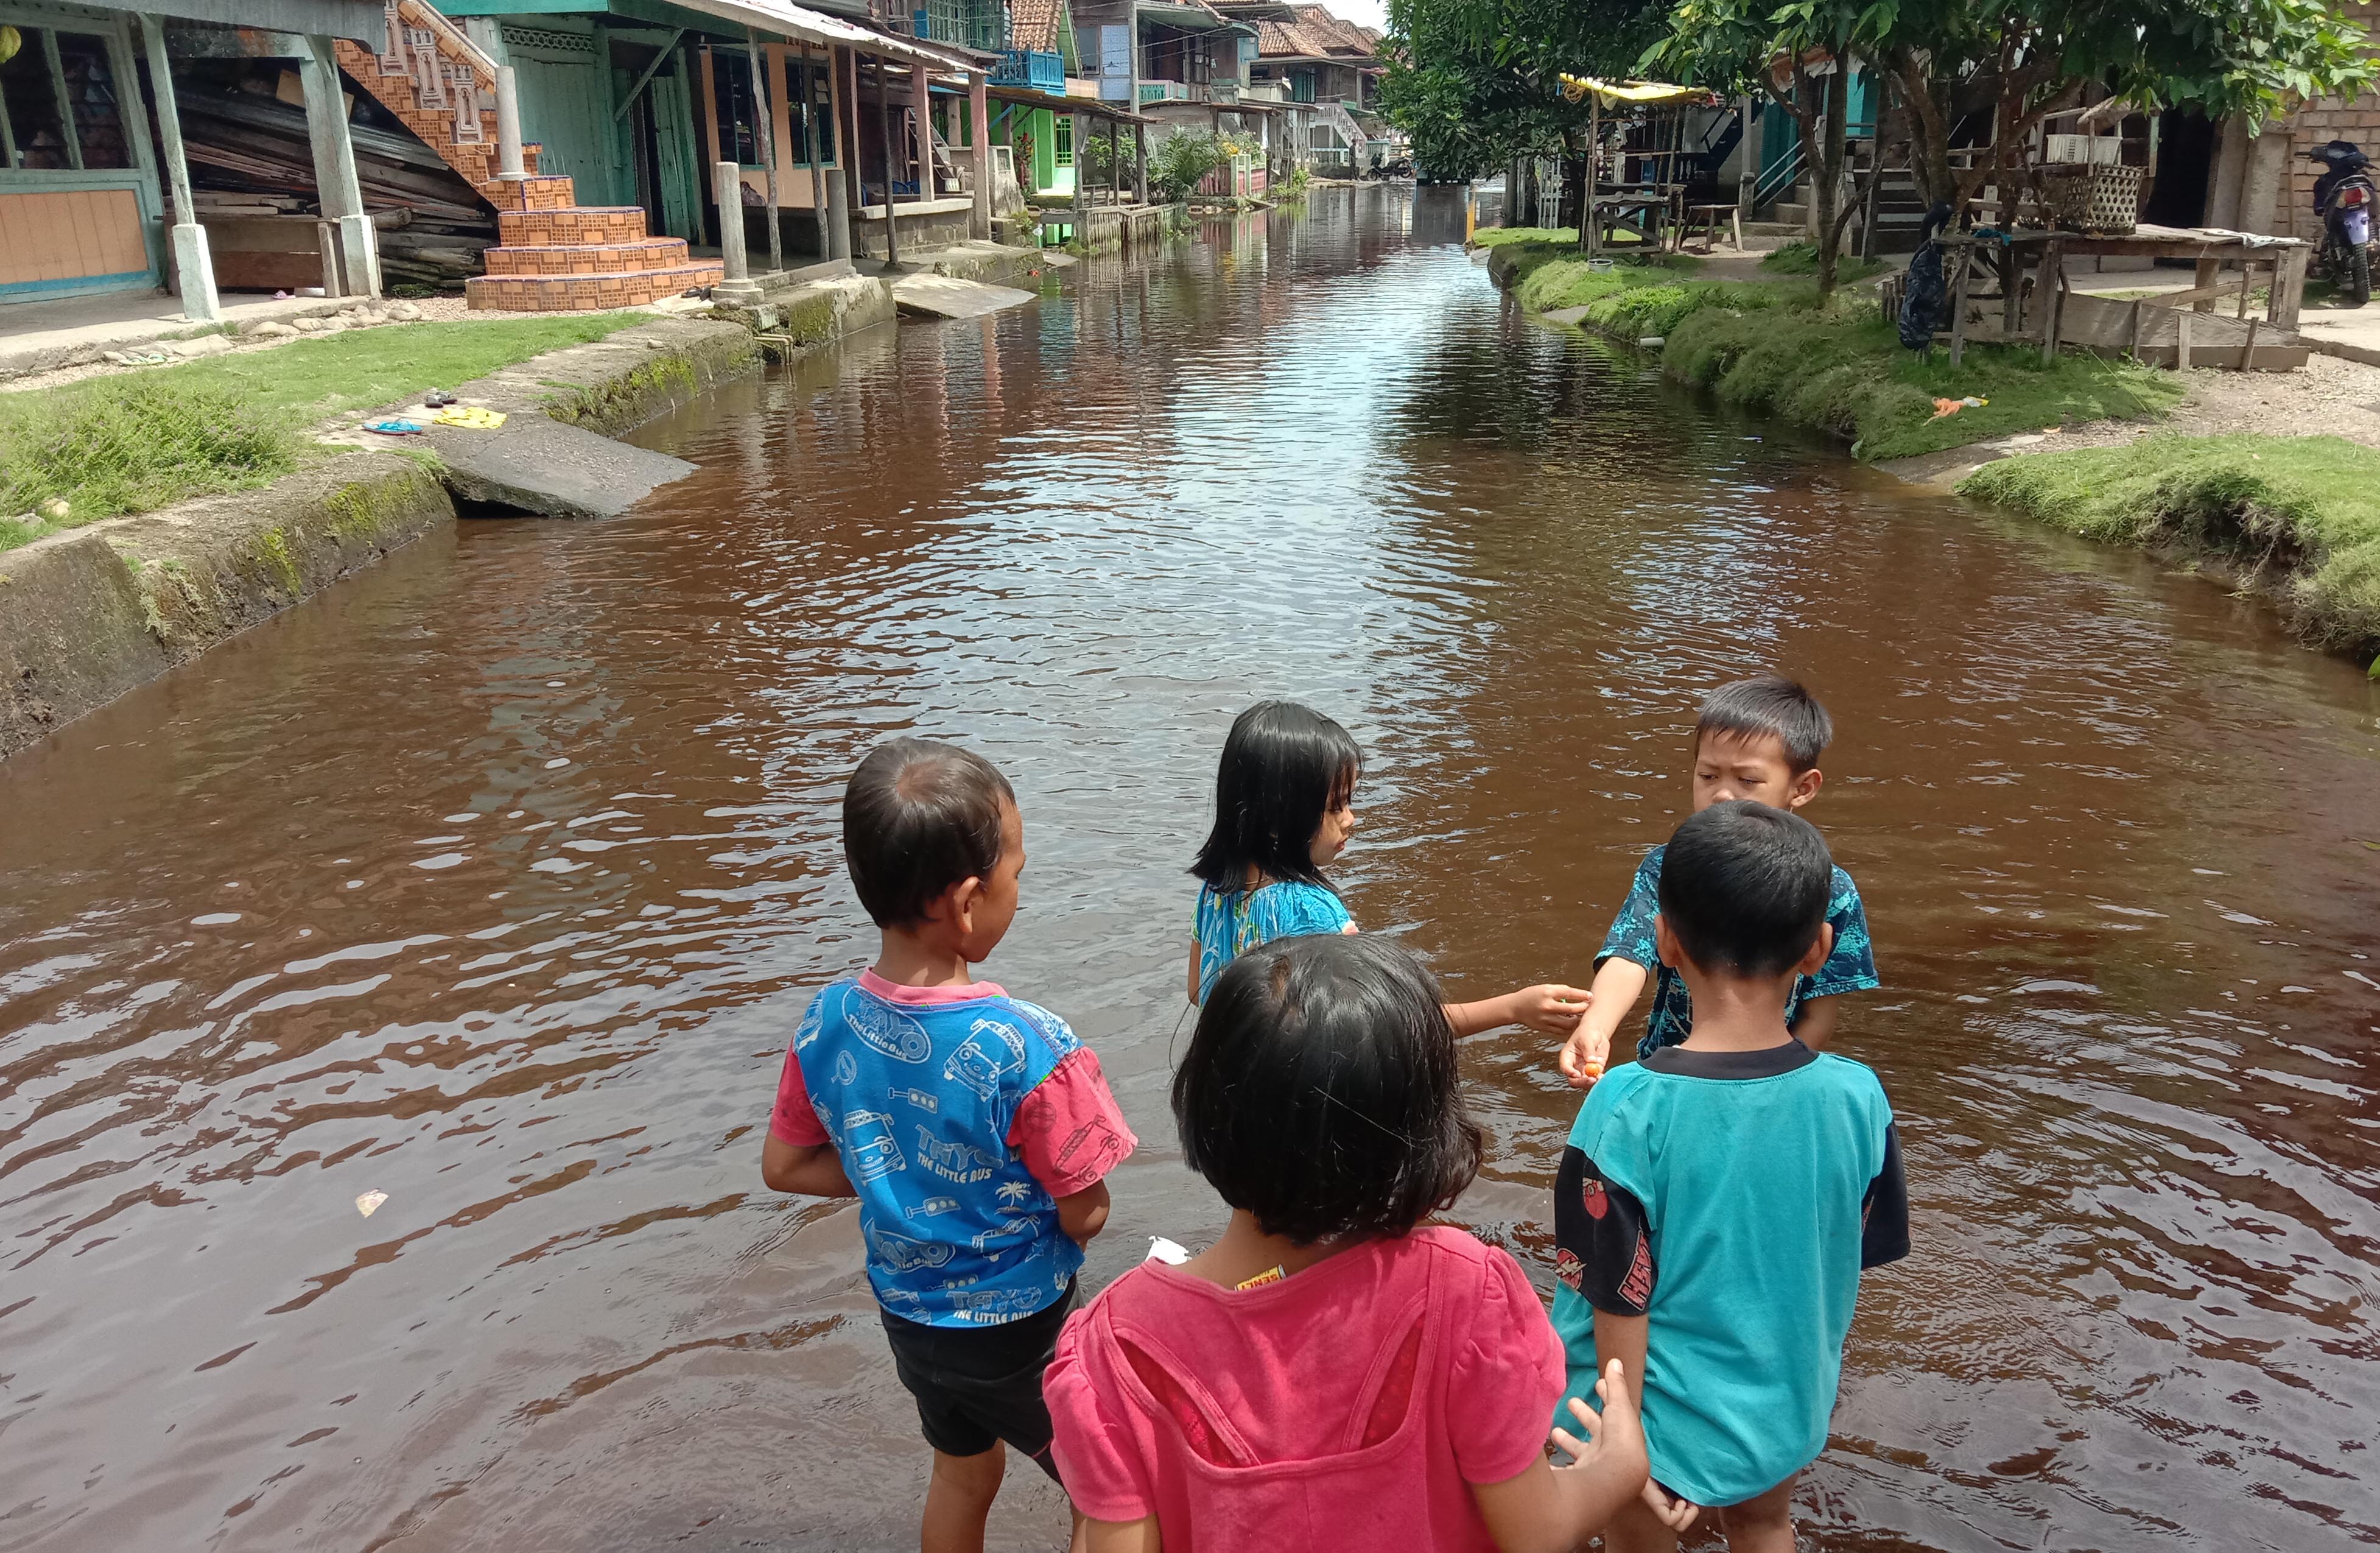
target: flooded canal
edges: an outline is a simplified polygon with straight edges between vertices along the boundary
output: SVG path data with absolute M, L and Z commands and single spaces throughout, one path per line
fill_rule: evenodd
M 1463 254 L 1451 205 L 1365 190 L 1213 233 L 1161 267 L 1087 264 L 1042 303 L 979 323 L 877 330 L 830 359 L 729 390 L 640 434 L 703 470 L 614 523 L 473 523 L 426 541 L 0 769 L 0 1550 L 851 1548 L 911 1546 L 926 1457 L 874 1319 L 849 1215 L 766 1193 L 756 1167 L 782 1050 L 809 991 L 873 948 L 841 868 L 834 805 L 862 749 L 894 729 L 954 735 L 990 753 L 1020 789 L 1032 856 L 1019 923 L 988 971 L 1093 1038 L 1145 1147 L 1115 1178 L 1116 1218 L 1088 1268 L 1103 1283 L 1161 1233 L 1196 1241 L 1220 1219 L 1172 1146 L 1165 1098 L 1213 759 L 1232 713 L 1268 694 L 1305 697 L 1349 723 L 1371 757 L 1346 894 L 1366 928 L 1399 934 L 1466 995 L 1555 976 L 1579 982 L 1636 862 L 1687 804 L 1685 730 L 1705 687 L 1768 665 L 1808 678 L 1841 729 L 1814 816 L 1866 892 L 1885 986 L 1847 1011 L 1838 1047 L 1878 1068 L 1903 1119 L 1917 1252 L 1869 1281 L 1806 1525 L 1824 1548 L 2331 1549 L 2380 1542 L 2380 696 L 2207 584 L 1907 489 L 1664 385 L 1597 344 L 1517 316 Z M 1574 1105 L 1538 1039 L 1505 1032 L 1465 1047 L 1493 1160 L 1459 1216 L 1550 1278 L 1547 1192 Z M 1056 1546 L 1063 1502 L 1013 1474 L 995 1543 Z

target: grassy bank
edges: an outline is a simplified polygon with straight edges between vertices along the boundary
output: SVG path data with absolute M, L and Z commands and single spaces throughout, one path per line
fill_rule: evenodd
M 0 551 L 99 519 L 149 510 L 195 496 L 254 488 L 288 472 L 312 448 L 311 429 L 339 412 L 395 403 L 432 387 L 451 387 L 545 352 L 598 339 L 650 318 L 644 313 L 617 312 L 543 318 L 399 324 L 299 340 L 267 350 L 223 356 L 42 389 L 0 393 Z M 42 507 L 61 499 L 67 505 L 64 520 L 42 515 Z
M 2315 645 L 2370 656 L 2380 652 L 2380 451 L 2333 436 L 2285 437 L 2240 434 L 2216 437 L 2155 436 L 2123 446 L 2025 456 L 1989 463 L 1962 483 L 1959 489 L 2086 537 L 2156 546 L 2195 558 L 2216 557 L 2244 571 L 2251 584 L 2277 598 L 2300 633 Z
M 1742 282 L 1699 280 L 1697 261 L 1678 255 L 1650 256 L 1594 271 L 1565 244 L 1523 228 L 1491 251 L 1490 268 L 1525 307 L 1541 312 L 1583 306 L 1587 324 L 1625 341 L 1661 337 L 1661 362 L 1670 375 L 1850 441 L 1856 456 L 1872 460 L 1907 457 L 2046 427 L 2105 419 L 2148 420 L 2166 413 L 2183 392 L 2176 376 L 2117 361 L 2069 352 L 2045 367 L 2035 349 L 1972 345 L 1956 369 L 1939 349 L 1924 358 L 1902 349 L 1866 289 L 1843 289 L 1822 310 L 1813 282 L 1799 278 Z M 1937 399 L 1989 401 L 1937 418 Z

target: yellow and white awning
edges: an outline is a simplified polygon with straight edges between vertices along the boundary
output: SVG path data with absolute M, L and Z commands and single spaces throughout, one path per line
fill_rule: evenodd
M 1623 104 L 1661 105 L 1688 103 L 1711 104 L 1718 101 L 1715 94 L 1704 89 L 1661 82 L 1630 79 L 1618 80 L 1580 77 L 1565 73 L 1558 77 L 1562 96 L 1572 103 L 1584 102 L 1590 93 L 1607 109 Z

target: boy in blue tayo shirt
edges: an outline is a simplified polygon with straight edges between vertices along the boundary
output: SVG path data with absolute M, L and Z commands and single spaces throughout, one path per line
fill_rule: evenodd
M 1693 809 L 1698 813 L 1718 802 L 1750 799 L 1796 813 L 1815 797 L 1824 780 L 1817 764 L 1832 735 L 1831 719 L 1802 685 L 1776 675 L 1725 685 L 1706 698 L 1697 722 L 1692 785 Z M 1656 995 L 1636 1052 L 1640 1058 L 1686 1039 L 1694 1012 L 1686 982 L 1656 954 L 1654 934 L 1665 849 L 1657 846 L 1645 856 L 1597 958 L 1590 1007 L 1558 1056 L 1559 1069 L 1572 1088 L 1586 1089 L 1605 1071 L 1612 1039 L 1651 978 Z M 1878 986 L 1866 918 L 1856 887 L 1846 871 L 1834 868 L 1827 913 L 1835 946 L 1821 967 L 1794 983 L 1785 1009 L 1789 1027 L 1804 1046 L 1820 1051 L 1833 1037 L 1841 995 Z
M 1582 1107 L 1557 1174 L 1555 1325 L 1568 1350 L 1568 1396 L 1584 1396 L 1615 1358 L 1639 1394 L 1653 1482 L 1605 1532 L 1609 1553 L 1667 1553 L 1701 1507 L 1716 1508 L 1733 1553 L 1791 1553 L 1792 1485 L 1824 1448 L 1862 1272 L 1908 1253 L 1907 1196 L 1892 1112 L 1876 1075 L 1863 1064 L 1812 1051 L 1787 1030 L 1786 1010 L 1797 978 L 1818 970 L 1834 946 L 1827 915 L 1833 863 L 1818 833 L 1801 818 L 1753 801 L 1714 804 L 1686 820 L 1668 844 L 1654 935 L 1660 961 L 1684 977 L 1697 1012 L 1689 1035 L 1597 1082 Z
M 845 859 L 859 898 L 882 934 L 875 966 L 821 989 L 809 1005 L 789 1049 L 761 1168 L 773 1191 L 857 1199 L 868 1275 L 900 1377 L 916 1400 L 924 1436 L 935 1453 L 920 1540 L 925 1553 L 982 1547 L 987 1516 L 1004 1473 L 1004 1441 L 1056 1477 L 1041 1379 L 1074 1300 L 1083 1245 L 1103 1228 L 1110 1207 L 1104 1176 L 1135 1146 L 1091 1052 L 1055 1014 L 971 978 L 968 966 L 988 957 L 1014 919 L 1024 855 L 1022 820 L 1008 782 L 981 757 L 943 743 L 900 738 L 875 748 L 849 780 L 844 805 Z

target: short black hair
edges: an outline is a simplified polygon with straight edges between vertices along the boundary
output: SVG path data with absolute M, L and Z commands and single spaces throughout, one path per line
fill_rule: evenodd
M 1831 855 L 1817 829 L 1797 815 L 1747 799 L 1713 804 L 1680 825 L 1664 851 L 1658 887 L 1659 912 L 1689 959 L 1704 970 L 1755 978 L 1780 976 L 1806 954 L 1827 919 L 1833 873 Z
M 1277 939 L 1242 955 L 1222 972 L 1206 1003 L 1172 1087 L 1172 1107 L 1187 1164 L 1208 1180 L 1230 1205 L 1251 1213 L 1261 1229 L 1303 1245 L 1346 1235 L 1401 1235 L 1455 1199 L 1475 1177 L 1482 1158 L 1482 1135 L 1461 1097 L 1453 1035 L 1432 977 L 1410 953 L 1381 938 L 1330 934 Z
M 1251 864 L 1270 880 L 1302 882 L 1332 888 L 1311 860 L 1311 843 L 1329 810 L 1351 798 L 1362 770 L 1361 748 L 1339 723 L 1300 703 L 1278 700 L 1260 703 L 1239 715 L 1232 727 L 1218 767 L 1215 822 L 1190 871 L 1217 890 L 1228 893 L 1244 889 Z
M 879 927 L 899 928 L 924 921 L 928 907 L 955 883 L 990 874 L 1002 855 L 1002 810 L 1015 801 L 1007 779 L 983 757 L 951 744 L 917 738 L 897 738 L 879 745 L 865 757 L 847 783 L 843 807 L 844 840 L 847 867 L 863 906 Z
M 1714 731 L 1749 738 L 1774 737 L 1780 742 L 1793 774 L 1798 776 L 1816 766 L 1834 733 L 1831 719 L 1824 707 L 1802 684 L 1779 675 L 1767 675 L 1725 685 L 1713 691 L 1703 703 L 1695 729 L 1695 749 L 1698 754 L 1705 736 Z

